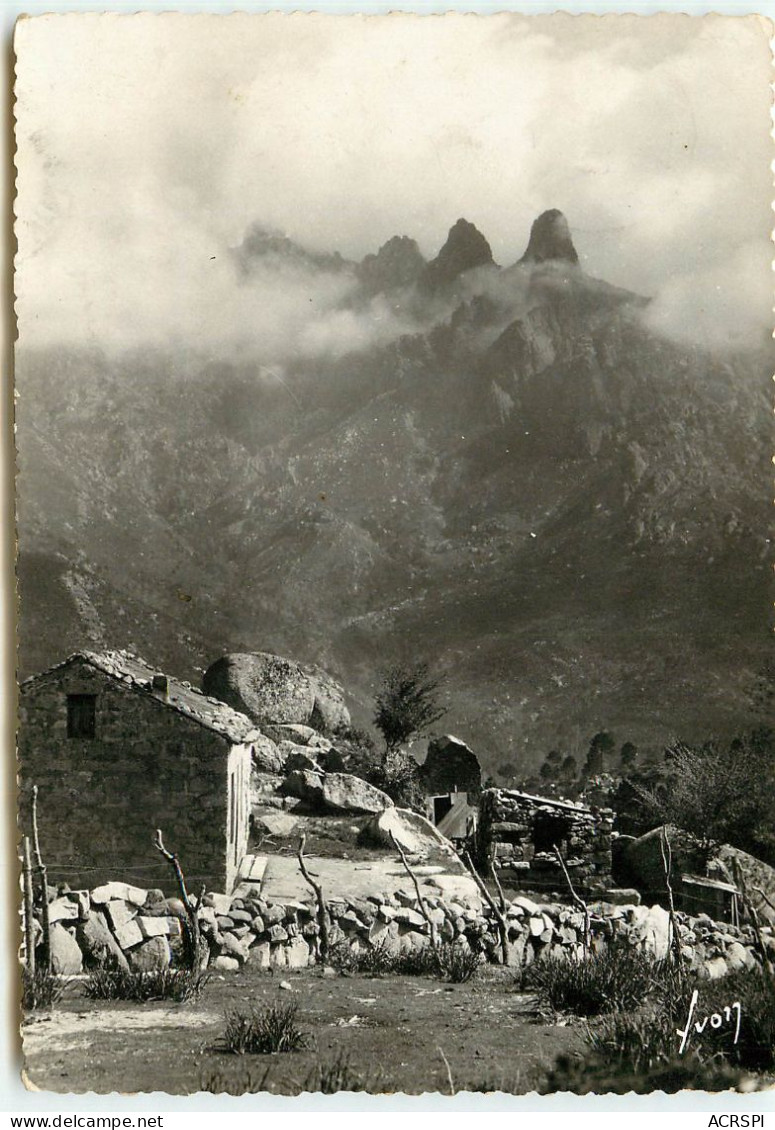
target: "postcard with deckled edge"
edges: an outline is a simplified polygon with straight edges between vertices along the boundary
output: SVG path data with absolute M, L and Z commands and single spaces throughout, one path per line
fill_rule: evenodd
M 271 15 L 55 15 L 21 19 L 16 28 L 16 348 L 19 635 L 18 827 L 21 882 L 24 1080 L 52 1093 L 576 1093 L 764 1091 L 775 1078 L 775 886 L 771 508 L 772 220 L 769 22 L 758 16 Z

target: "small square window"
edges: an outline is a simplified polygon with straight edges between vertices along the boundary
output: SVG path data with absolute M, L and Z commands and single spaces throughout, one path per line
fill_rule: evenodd
M 96 731 L 96 695 L 86 694 L 72 694 L 67 696 L 67 738 L 94 739 Z

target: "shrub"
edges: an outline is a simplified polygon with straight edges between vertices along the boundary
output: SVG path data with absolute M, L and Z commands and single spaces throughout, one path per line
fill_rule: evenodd
M 721 1055 L 731 1063 L 750 1070 L 773 1070 L 775 1066 L 775 977 L 760 965 L 730 973 L 715 981 L 698 980 L 697 975 L 676 973 L 660 977 L 656 988 L 657 1006 L 670 1020 L 673 1028 L 683 1028 L 687 1020 L 692 992 L 696 989 L 699 995 L 693 1021 L 699 1021 L 715 1013 L 724 1014 L 724 1008 L 740 1002 L 741 1021 L 738 1042 L 734 1043 L 733 1024 L 727 1022 L 715 1030 L 709 1023 L 699 1035 L 692 1029 L 688 1043 L 689 1049 L 700 1047 L 703 1055 Z
M 441 682 L 430 677 L 428 663 L 421 662 L 413 665 L 401 663 L 390 668 L 385 672 L 375 700 L 374 723 L 383 735 L 387 752 L 391 751 L 419 736 L 448 712 L 441 704 L 438 695 Z
M 124 969 L 112 964 L 96 969 L 90 973 L 84 987 L 85 994 L 92 999 L 133 1001 L 143 1003 L 159 1000 L 169 1000 L 179 1003 L 198 998 L 211 976 L 205 972 L 197 972 L 187 969 L 168 968 L 150 972 L 136 972 Z
M 620 1009 L 633 1009 L 643 1003 L 653 986 L 656 962 L 646 954 L 625 943 L 611 944 L 598 952 L 579 958 L 549 957 L 530 966 L 519 974 L 521 986 L 534 992 L 542 1009 L 554 1012 L 568 1011 L 580 1016 L 589 1017 Z
M 25 966 L 22 972 L 22 1006 L 25 1012 L 54 1007 L 61 1000 L 67 983 L 46 970 L 38 969 L 31 975 Z
M 647 1094 L 660 1090 L 670 1094 L 683 1090 L 697 1090 L 709 1092 L 732 1090 L 746 1091 L 758 1089 L 758 1083 L 740 1069 L 721 1061 L 706 1061 L 693 1057 L 679 1057 L 674 1053 L 670 1060 L 656 1062 L 652 1067 L 637 1071 L 631 1070 L 622 1065 L 611 1065 L 605 1058 L 595 1055 L 583 1057 L 560 1056 L 537 1090 L 542 1094 L 569 1091 L 576 1095 L 613 1093 L 624 1094 L 631 1092 Z
M 771 1071 L 775 1065 L 775 978 L 760 966 L 738 971 L 712 982 L 700 980 L 695 973 L 660 962 L 654 964 L 653 996 L 647 1008 L 634 1014 L 618 1012 L 600 1018 L 587 1028 L 587 1053 L 580 1057 L 560 1057 L 545 1081 L 543 1093 L 566 1089 L 579 1094 L 607 1091 L 647 1093 L 657 1089 L 672 1093 L 683 1088 L 713 1091 L 730 1089 L 753 1090 L 759 1085 L 750 1072 Z M 742 1018 L 739 1041 L 734 1043 L 733 1027 L 727 1022 L 715 1030 L 708 1024 L 700 1035 L 693 1033 L 682 1055 L 678 1031 L 686 1025 L 691 998 L 695 988 L 700 995 L 693 1019 L 700 1020 L 740 1001 Z
M 234 1010 L 226 1013 L 226 1025 L 222 1038 L 223 1050 L 237 1055 L 284 1053 L 299 1051 L 308 1045 L 308 1035 L 298 1028 L 296 1023 L 297 1005 L 293 1003 L 286 1006 L 271 1006 L 258 1010 L 254 1007 L 248 1012 Z

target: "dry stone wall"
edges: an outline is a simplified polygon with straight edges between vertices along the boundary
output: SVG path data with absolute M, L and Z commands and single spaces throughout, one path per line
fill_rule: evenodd
M 554 843 L 559 847 L 575 886 L 584 891 L 601 891 L 612 886 L 611 843 L 614 813 L 609 809 L 592 810 L 569 802 L 560 804 L 517 791 L 490 789 L 482 793 L 477 841 L 477 853 L 480 861 L 491 859 L 496 869 L 504 871 L 510 883 L 532 889 L 563 889 L 565 882 L 560 866 L 552 849 Z
M 143 972 L 166 967 L 180 954 L 184 907 L 178 898 L 166 898 L 160 890 L 144 890 L 127 883 L 110 882 L 90 891 L 53 892 L 49 905 L 53 970 L 60 975 L 79 974 L 113 961 L 125 968 Z M 265 968 L 302 968 L 319 960 L 319 929 L 314 901 L 268 902 L 249 884 L 242 884 L 232 895 L 206 894 L 196 911 L 209 945 L 211 968 L 233 972 L 247 964 Z M 329 902 L 331 944 L 356 952 L 379 945 L 394 954 L 409 953 L 429 945 L 429 927 L 413 893 L 403 889 L 364 898 L 342 899 Z M 552 955 L 582 955 L 585 921 L 579 909 L 517 896 L 506 911 L 512 966 L 523 967 Z M 710 979 L 757 962 L 753 929 L 716 923 L 705 915 L 677 915 L 683 959 Z M 667 956 L 670 922 L 664 908 L 597 903 L 590 907 L 591 944 L 596 951 L 618 938 L 660 957 Z M 472 896 L 456 900 L 424 895 L 425 906 L 441 940 L 467 945 L 497 962 L 500 950 L 496 924 L 488 907 Z M 763 927 L 762 935 L 771 957 L 775 957 L 773 927 Z

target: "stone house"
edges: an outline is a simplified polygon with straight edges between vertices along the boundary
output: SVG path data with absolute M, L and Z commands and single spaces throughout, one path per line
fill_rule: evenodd
M 578 803 L 534 796 L 520 791 L 494 788 L 484 791 L 481 798 L 479 824 L 477 834 L 477 856 L 481 865 L 489 858 L 510 883 L 528 889 L 561 891 L 568 888 L 553 848 L 558 847 L 577 890 L 601 890 L 612 886 L 612 840 L 613 812 L 609 809 L 593 809 Z
M 30 831 L 31 786 L 38 785 L 38 818 L 41 848 L 53 884 L 66 882 L 72 887 L 92 887 L 118 875 L 134 875 L 145 884 L 170 889 L 171 871 L 151 844 L 156 827 L 162 829 L 166 846 L 178 854 L 191 889 L 231 890 L 248 845 L 249 800 L 252 742 L 261 737 L 250 719 L 182 682 L 161 674 L 139 658 L 123 651 L 81 652 L 20 684 L 18 740 L 21 830 Z

